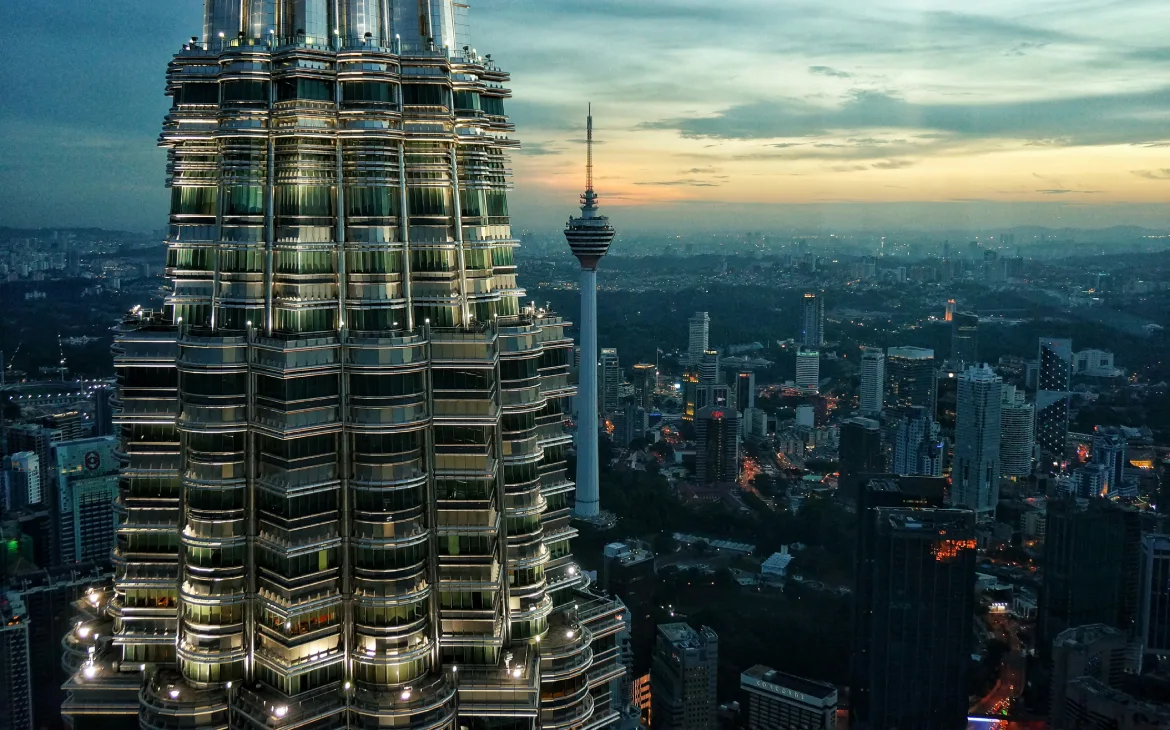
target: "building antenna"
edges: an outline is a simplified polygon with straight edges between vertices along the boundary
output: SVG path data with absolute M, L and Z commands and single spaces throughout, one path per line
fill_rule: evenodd
M 587 174 L 586 189 L 587 193 L 592 193 L 594 189 L 593 186 L 593 119 L 591 109 L 591 103 L 589 103 L 587 125 Z

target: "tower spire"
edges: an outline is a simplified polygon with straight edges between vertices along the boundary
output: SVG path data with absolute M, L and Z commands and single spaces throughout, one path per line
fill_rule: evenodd
M 593 119 L 591 109 L 591 104 L 589 102 L 587 124 L 587 172 L 586 191 L 587 195 L 594 192 L 593 183 Z

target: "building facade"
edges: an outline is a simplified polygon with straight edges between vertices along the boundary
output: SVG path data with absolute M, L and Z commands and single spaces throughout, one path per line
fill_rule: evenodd
M 634 393 L 639 405 L 649 413 L 653 406 L 653 398 L 658 382 L 658 366 L 650 363 L 636 363 L 632 368 L 633 376 Z
M 740 681 L 741 706 L 744 716 L 743 727 L 750 730 L 835 730 L 838 693 L 833 685 L 806 679 L 777 671 L 762 665 L 756 665 L 741 674 Z
M 1089 624 L 1068 629 L 1057 635 L 1053 641 L 1049 698 L 1050 704 L 1050 727 L 1055 729 L 1076 730 L 1076 726 L 1066 727 L 1064 723 L 1066 712 L 1066 693 L 1070 682 L 1080 677 L 1088 677 L 1103 682 L 1106 686 L 1118 687 L 1126 672 L 1127 652 L 1127 638 L 1125 633 L 1111 626 L 1103 624 Z
M 1023 391 L 1014 386 L 1004 385 L 1001 409 L 1001 426 L 1000 459 L 1001 474 L 1005 477 L 1025 477 L 1031 474 L 1034 460 L 1035 441 L 1034 439 L 1035 409 L 1033 404 L 1027 402 Z
M 704 352 L 709 349 L 710 318 L 707 312 L 696 312 L 688 321 L 688 335 L 687 364 L 697 366 L 702 359 Z
M 712 629 L 704 626 L 697 630 L 683 622 L 658 625 L 650 676 L 651 685 L 652 721 L 655 730 L 709 730 L 714 727 L 718 707 L 716 693 L 718 658 L 718 637 Z
M 1170 657 L 1170 536 L 1157 534 L 1147 534 L 1142 536 L 1139 631 L 1144 653 L 1161 657 Z
M 1003 380 L 985 365 L 979 368 L 971 367 L 959 377 L 956 422 L 955 459 L 952 480 L 951 505 L 973 510 L 981 517 L 994 515 L 999 496 L 1002 392 Z
M 695 426 L 697 437 L 696 457 L 697 477 L 698 481 L 705 484 L 729 484 L 737 482 L 739 467 L 739 447 L 740 415 L 734 408 L 721 406 L 709 406 L 699 410 L 696 416 Z
M 802 300 L 802 327 L 800 344 L 813 349 L 820 349 L 824 344 L 824 330 L 825 302 L 823 294 L 815 292 L 806 292 Z
M 966 367 L 979 365 L 978 330 L 979 321 L 978 316 L 970 313 L 955 313 L 952 321 L 951 360 Z
M 745 412 L 749 409 L 755 409 L 756 393 L 756 377 L 752 370 L 737 372 L 735 380 L 735 398 L 734 405 L 740 412 Z
M 1048 464 L 1063 461 L 1068 430 L 1069 406 L 1073 360 L 1072 341 L 1067 339 L 1041 338 L 1039 344 L 1038 367 L 1038 382 L 1036 396 L 1036 441 Z
M 819 350 L 801 347 L 796 355 L 795 383 L 797 387 L 811 391 L 819 390 L 820 380 L 820 354 Z
M 53 447 L 59 520 L 59 543 L 62 563 L 79 563 L 95 561 L 108 561 L 115 546 L 115 535 L 118 522 L 115 505 L 119 493 L 118 487 L 121 462 L 118 456 L 118 440 L 111 436 L 61 442 Z
M 861 354 L 859 408 L 860 413 L 866 416 L 879 414 L 883 409 L 885 397 L 885 355 L 880 348 L 862 347 Z
M 99 642 L 72 681 L 65 711 L 80 730 L 98 705 L 138 716 L 143 727 L 456 728 L 460 727 L 591 728 L 616 720 L 609 687 L 619 675 L 620 602 L 587 594 L 570 550 L 574 485 L 566 473 L 565 407 L 572 347 L 563 318 L 520 304 L 507 203 L 511 125 L 505 113 L 507 73 L 469 47 L 463 3 L 362 0 L 249 3 L 208 0 L 204 39 L 187 44 L 171 63 L 166 88 L 173 101 L 161 138 L 168 151 L 172 203 L 166 272 L 174 286 L 162 313 L 130 315 L 115 338 L 121 510 L 113 594 L 97 595 L 98 611 L 114 620 L 114 642 Z M 581 260 L 598 257 L 596 227 L 611 240 L 589 185 L 573 250 Z M 582 372 L 596 366 L 585 352 Z
M 912 406 L 889 411 L 888 426 L 891 456 L 889 468 L 890 473 L 902 476 L 914 475 L 931 476 L 942 476 L 946 449 L 940 437 L 940 430 L 930 411 L 920 406 Z
M 887 387 L 885 404 L 892 407 L 921 406 L 934 411 L 936 400 L 936 367 L 934 351 L 926 348 L 910 347 L 892 347 L 887 350 L 885 365 Z
M 600 351 L 599 370 L 599 395 L 602 414 L 608 416 L 618 412 L 620 403 L 620 389 L 622 378 L 622 373 L 617 350 L 613 348 L 604 348 Z
M 44 501 L 42 473 L 40 467 L 40 460 L 35 452 L 23 451 L 3 457 L 3 504 L 5 511 L 17 510 L 23 507 L 39 505 Z

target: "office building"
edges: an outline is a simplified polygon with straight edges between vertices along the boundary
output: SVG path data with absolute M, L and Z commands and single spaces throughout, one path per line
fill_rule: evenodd
M 696 366 L 701 362 L 703 355 L 709 348 L 710 319 L 707 312 L 697 312 L 688 320 L 688 329 L 689 333 L 687 355 L 687 365 Z
M 716 350 L 706 350 L 702 355 L 697 367 L 699 375 L 699 380 L 700 384 L 716 384 L 722 381 L 720 366 L 720 353 Z
M 740 415 L 732 408 L 720 406 L 709 406 L 699 410 L 695 420 L 696 436 L 696 456 L 697 478 L 700 483 L 709 484 L 729 484 L 737 482 L 739 471 L 739 429 Z
M 971 367 L 958 378 L 958 390 L 954 466 L 952 473 L 951 505 L 973 510 L 980 518 L 993 517 L 999 498 L 1002 388 L 1002 380 L 986 364 L 979 368 Z
M 1067 629 L 1090 624 L 1101 623 L 1117 628 L 1130 637 L 1136 633 L 1141 573 L 1142 530 L 1140 512 L 1106 500 L 1048 499 L 1045 531 L 1045 569 L 1038 598 L 1038 612 L 1036 648 L 1041 657 L 1049 658 L 1054 638 Z
M 947 300 L 945 307 L 944 322 L 953 322 L 957 307 L 957 303 L 955 299 L 952 298 Z
M 1005 385 L 1002 392 L 1001 415 L 1000 466 L 1002 476 L 1018 478 L 1032 474 L 1033 457 L 1035 445 L 1034 435 L 1035 409 L 1033 404 L 1027 402 L 1023 390 L 1010 385 Z
M 870 507 L 858 516 L 868 524 L 862 528 L 865 544 L 859 545 L 855 671 L 851 696 L 852 727 L 870 730 L 961 730 L 967 727 L 968 690 L 967 678 L 972 648 L 971 616 L 973 611 L 976 550 L 974 513 L 964 509 Z
M 29 506 L 40 505 L 44 500 L 42 473 L 40 467 L 40 460 L 35 452 L 25 451 L 5 456 L 3 460 L 3 507 L 6 512 Z
M 795 385 L 800 388 L 811 391 L 819 390 L 820 380 L 820 354 L 818 350 L 801 347 L 796 354 Z
M 742 726 L 747 730 L 835 730 L 838 694 L 834 685 L 803 678 L 777 671 L 762 665 L 756 665 L 741 674 L 740 681 L 741 706 L 744 717 Z
M 658 625 L 650 675 L 651 682 L 652 722 L 655 730 L 709 730 L 715 726 L 717 699 L 718 638 L 713 630 L 705 626 L 697 630 L 684 623 L 670 623 Z
M 884 367 L 887 384 L 886 388 L 885 405 L 892 407 L 919 406 L 934 410 L 936 401 L 936 367 L 934 351 L 926 348 L 910 347 L 890 347 L 887 351 Z
M 693 424 L 697 406 L 699 382 L 699 376 L 697 370 L 691 368 L 682 375 L 681 390 L 683 405 L 682 418 L 683 422 Z
M 1127 636 L 1117 628 L 1097 623 L 1071 628 L 1062 632 L 1053 639 L 1049 700 L 1050 704 L 1050 727 L 1068 730 L 1077 730 L 1080 725 L 1064 726 L 1066 696 L 1069 682 L 1080 677 L 1087 677 L 1100 681 L 1109 687 L 1119 687 L 1126 670 Z
M 889 470 L 892 474 L 904 476 L 918 475 L 925 476 L 942 476 L 946 447 L 940 437 L 940 429 L 929 410 L 919 405 L 888 411 L 888 427 L 891 456 Z
M 92 393 L 93 411 L 93 436 L 109 436 L 114 435 L 113 426 L 113 416 L 111 400 L 115 390 L 111 385 L 102 385 L 95 388 Z
M 617 350 L 612 348 L 603 348 L 600 353 L 599 367 L 601 388 L 599 392 L 601 413 L 606 417 L 616 413 L 619 409 L 620 391 L 622 376 Z
M 43 416 L 41 420 L 42 425 L 55 433 L 54 441 L 68 441 L 81 439 L 89 435 L 82 411 L 71 410 Z
M 653 397 L 657 388 L 658 378 L 658 370 L 657 365 L 649 363 L 638 363 L 633 366 L 633 381 L 635 397 L 639 405 L 649 413 L 653 407 Z
M 825 303 L 823 294 L 812 292 L 804 293 L 802 304 L 802 327 L 800 344 L 809 348 L 818 350 L 825 344 L 824 333 Z
M 54 447 L 56 487 L 59 522 L 59 543 L 62 564 L 109 560 L 115 544 L 115 533 L 118 521 L 114 503 L 118 496 L 119 461 L 117 457 L 118 440 L 112 437 L 97 437 L 57 443 Z
M 631 397 L 624 400 L 619 411 L 614 417 L 614 428 L 613 435 L 615 443 L 624 448 L 628 448 L 636 439 L 644 439 L 649 428 L 649 422 L 647 410 L 639 405 L 636 398 Z
M 1104 682 L 1089 676 L 1069 680 L 1064 694 L 1062 715 L 1053 719 L 1048 730 L 1116 729 L 1123 730 L 1170 730 L 1170 707 L 1140 699 L 1126 692 L 1109 686 Z
M 18 592 L 8 592 L 0 595 L 0 709 L 0 730 L 32 730 L 36 727 L 33 715 L 33 689 L 30 665 L 31 655 L 34 649 L 30 644 L 29 637 L 30 624 L 24 604 Z
M 734 406 L 742 412 L 755 408 L 756 394 L 756 380 L 754 371 L 742 371 L 737 373 L 735 383 L 735 395 Z
M 887 469 L 880 424 L 871 418 L 855 417 L 846 420 L 840 425 L 839 445 L 838 449 L 840 474 L 839 487 L 846 499 L 857 499 L 857 495 L 867 476 L 886 473 Z
M 1036 442 L 1045 458 L 1047 467 L 1064 461 L 1068 424 L 1073 352 L 1071 339 L 1040 338 L 1038 368 L 1038 382 L 1036 396 Z
M 1170 657 L 1170 535 L 1146 534 L 1142 538 L 1138 635 L 1145 653 L 1162 657 Z
M 115 621 L 112 638 L 71 682 L 65 711 L 84 726 L 100 695 L 110 724 L 156 727 L 543 728 L 609 724 L 618 718 L 609 687 L 623 673 L 613 639 L 622 627 L 620 602 L 588 593 L 570 550 L 574 485 L 566 473 L 565 404 L 572 347 L 563 318 L 520 302 L 507 201 L 511 125 L 505 113 L 508 74 L 469 47 L 464 3 L 300 0 L 249 2 L 208 0 L 204 38 L 188 44 L 170 63 L 166 91 L 173 99 L 163 132 L 172 196 L 166 272 L 174 287 L 162 312 L 130 315 L 115 334 L 122 472 L 116 592 L 97 597 Z M 595 269 L 614 235 L 588 182 L 580 216 L 570 220 L 565 234 L 582 268 L 582 380 L 595 382 L 581 407 L 596 407 Z M 595 470 L 585 471 L 576 510 L 587 517 L 599 511 Z M 579 466 L 591 449 L 588 437 L 577 444 Z
M 600 515 L 598 441 L 600 420 L 598 408 L 603 414 L 617 409 L 616 383 L 611 394 L 605 387 L 598 388 L 599 367 L 603 376 L 606 372 L 606 363 L 599 361 L 597 338 L 597 270 L 616 234 L 607 217 L 598 213 L 598 197 L 593 186 L 593 121 L 591 106 L 587 121 L 587 149 L 586 188 L 581 197 L 581 217 L 569 219 L 565 234 L 572 252 L 581 266 L 580 282 L 581 300 L 581 367 L 579 371 L 577 458 L 577 495 L 574 511 L 578 517 L 594 518 Z M 409 9 L 392 2 L 396 15 L 394 28 L 397 33 L 397 13 L 412 13 Z M 419 22 L 425 24 L 424 5 L 418 5 Z M 491 103 L 503 115 L 502 98 Z M 505 193 L 501 190 L 488 194 L 498 195 L 506 208 Z M 515 280 L 509 277 L 507 285 L 515 287 Z M 612 366 L 617 367 L 616 351 L 614 351 Z M 451 187 L 458 196 L 458 185 Z M 439 4 L 452 5 L 448 0 Z
M 885 356 L 880 348 L 861 347 L 860 385 L 859 410 L 862 416 L 876 415 L 882 411 L 884 403 L 885 389 Z
M 979 364 L 978 345 L 978 316 L 970 313 L 955 313 L 952 323 L 951 354 L 950 359 L 967 367 Z
M 648 544 L 634 540 L 607 544 L 603 550 L 603 563 L 600 579 L 601 589 L 619 596 L 627 606 L 636 612 L 650 609 L 653 603 L 656 584 L 655 557 Z
M 1117 428 L 1097 426 L 1092 435 L 1092 464 L 1101 470 L 1103 476 L 1102 493 L 1111 496 L 1125 494 L 1127 479 L 1125 471 L 1128 467 L 1128 444 L 1126 436 Z
M 22 452 L 31 452 L 36 454 L 42 486 L 42 498 L 46 499 L 50 497 L 46 490 L 48 480 L 53 470 L 52 451 L 52 446 L 55 441 L 61 441 L 60 433 L 45 427 L 38 423 L 20 423 L 7 426 L 4 430 L 6 437 L 6 453 L 10 455 Z

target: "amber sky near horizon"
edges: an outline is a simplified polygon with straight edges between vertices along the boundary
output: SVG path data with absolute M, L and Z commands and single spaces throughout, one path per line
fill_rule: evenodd
M 513 73 L 514 98 L 507 104 L 524 146 L 514 159 L 517 189 L 512 204 L 518 226 L 554 229 L 571 210 L 583 181 L 585 105 L 593 101 L 598 131 L 598 183 L 604 206 L 620 209 L 626 226 L 762 227 L 784 224 L 947 226 L 954 224 L 1170 225 L 1170 5 L 1163 0 L 995 0 L 963 4 L 936 0 L 480 0 L 471 4 L 473 45 Z M 157 230 L 165 221 L 164 156 L 153 145 L 167 102 L 161 91 L 167 57 L 200 27 L 201 0 L 5 3 L 0 12 L 9 40 L 0 49 L 11 72 L 4 77 L 0 116 L 0 225 L 97 225 Z

